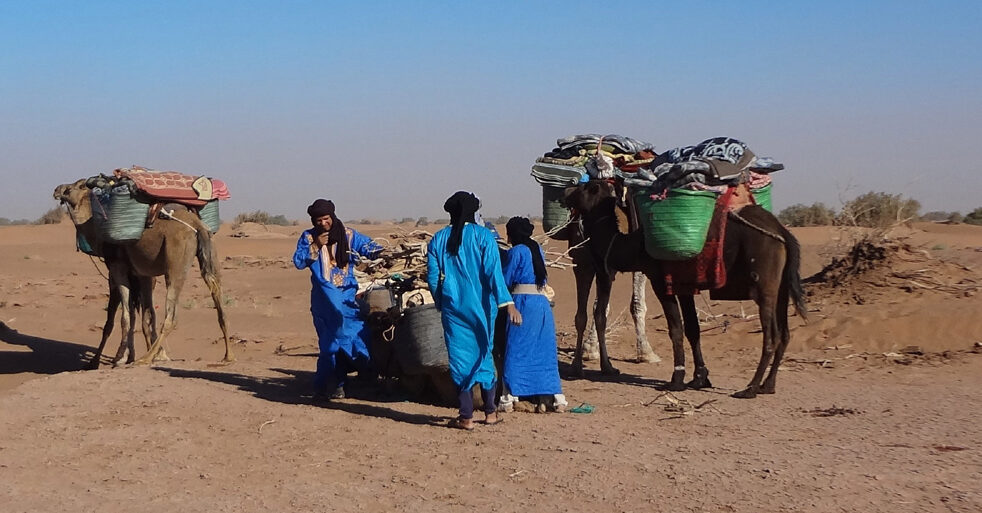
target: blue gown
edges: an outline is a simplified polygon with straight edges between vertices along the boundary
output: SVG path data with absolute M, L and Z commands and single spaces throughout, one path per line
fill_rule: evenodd
M 461 244 L 457 256 L 447 255 L 446 246 L 452 229 L 448 226 L 438 231 L 428 245 L 428 267 L 427 280 L 437 308 L 441 314 L 452 379 L 460 390 L 470 390 L 476 383 L 486 390 L 492 389 L 496 381 L 492 353 L 494 324 L 499 308 L 513 302 L 502 275 L 497 243 L 493 234 L 483 226 L 467 223 L 463 227 Z
M 516 307 L 522 315 L 522 325 L 507 324 L 504 360 L 504 382 L 513 396 L 551 395 L 562 393 L 559 375 L 555 327 L 553 314 L 547 297 L 540 294 L 513 294 Z M 532 254 L 528 246 L 521 244 L 510 249 L 506 254 L 503 274 L 509 289 L 518 284 L 535 284 L 535 277 L 531 259 Z
M 330 270 L 330 279 L 325 279 L 323 274 L 322 259 L 310 254 L 314 235 L 312 229 L 304 231 L 299 238 L 293 260 L 297 269 L 309 268 L 311 272 L 311 312 L 318 337 L 319 353 L 314 381 L 315 391 L 325 391 L 329 384 L 338 387 L 343 386 L 349 368 L 345 361 L 337 359 L 340 353 L 357 366 L 368 366 L 370 360 L 367 344 L 369 333 L 360 315 L 360 307 L 355 298 L 358 286 L 353 270 L 358 257 L 375 258 L 383 248 L 368 237 L 349 228 L 347 232 L 351 253 L 346 270 L 333 265 Z

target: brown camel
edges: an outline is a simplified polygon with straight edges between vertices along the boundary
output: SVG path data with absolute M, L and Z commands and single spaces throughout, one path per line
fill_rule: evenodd
M 799 316 L 805 318 L 806 314 L 799 273 L 800 251 L 797 240 L 770 212 L 756 205 L 750 205 L 731 213 L 724 240 L 723 257 L 728 279 L 726 285 L 712 292 L 726 299 L 753 299 L 758 306 L 763 336 L 762 353 L 757 369 L 747 388 L 732 395 L 741 398 L 753 398 L 759 393 L 775 393 L 776 374 L 790 339 L 787 310 L 790 298 Z M 592 181 L 566 190 L 565 203 L 580 214 L 584 234 L 589 237 L 588 246 L 595 261 L 603 263 L 597 267 L 598 299 L 594 314 L 601 348 L 605 342 L 606 308 L 615 272 L 643 272 L 648 277 L 665 313 L 673 348 L 674 370 L 668 389 L 684 390 L 685 362 L 683 330 L 691 345 L 695 367 L 694 379 L 687 385 L 695 389 L 711 386 L 701 350 L 699 322 L 692 295 L 669 295 L 661 262 L 650 257 L 645 250 L 641 229 L 624 235 L 617 230 L 616 218 L 618 191 L 616 186 L 602 181 Z M 580 345 L 573 363 L 574 370 L 581 371 Z M 770 372 L 764 380 L 767 364 L 771 364 Z
M 224 362 L 234 361 L 223 308 L 220 278 L 215 261 L 215 253 L 208 229 L 197 215 L 185 209 L 175 208 L 171 219 L 157 219 L 150 228 L 146 229 L 139 240 L 131 244 L 120 245 L 104 242 L 95 227 L 90 202 L 91 194 L 83 179 L 71 184 L 59 185 L 54 192 L 54 197 L 66 205 L 77 230 L 81 234 L 105 256 L 111 291 L 107 322 L 103 332 L 103 339 L 89 367 L 97 366 L 112 325 L 115 309 L 121 304 L 126 306 L 121 322 L 123 341 L 114 361 L 118 361 L 126 348 L 130 349 L 129 361 L 133 359 L 133 323 L 136 305 L 142 307 L 143 333 L 148 342 L 147 353 L 135 363 L 148 364 L 157 359 L 167 359 L 163 344 L 167 335 L 174 329 L 177 301 L 193 260 L 197 257 L 201 274 L 211 293 L 225 344 Z M 167 289 L 164 321 L 159 336 L 155 332 L 156 319 L 152 302 L 153 279 L 157 276 L 164 276 Z M 131 302 L 133 296 L 139 297 Z
M 599 279 L 595 265 L 595 261 L 589 248 L 583 245 L 585 238 L 579 223 L 572 222 L 552 236 L 557 240 L 567 240 L 569 248 L 574 248 L 569 253 L 574 265 L 573 269 L 576 287 L 577 309 L 574 319 L 577 335 L 577 348 L 576 358 L 583 360 L 599 359 L 603 375 L 615 375 L 620 373 L 610 362 L 605 343 L 599 344 L 594 317 L 589 315 L 588 302 L 591 289 L 595 278 Z M 633 277 L 630 310 L 635 330 L 637 357 L 637 362 L 659 363 L 662 359 L 653 351 L 646 336 L 646 316 L 647 306 L 645 300 L 646 276 L 640 272 L 634 272 Z M 577 375 L 582 375 L 581 364 L 576 370 Z

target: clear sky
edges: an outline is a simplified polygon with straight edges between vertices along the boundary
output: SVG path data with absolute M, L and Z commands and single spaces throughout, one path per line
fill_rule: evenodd
M 969 211 L 982 205 L 982 163 L 977 154 L 982 136 L 982 1 L 659 2 L 459 1 L 82 1 L 4 0 L 0 10 L 0 217 L 33 219 L 55 205 L 50 192 L 58 184 L 133 164 L 225 179 L 233 197 L 222 205 L 223 218 L 258 209 L 304 220 L 306 205 L 318 197 L 334 199 L 342 218 L 443 217 L 442 202 L 456 190 L 471 190 L 483 199 L 485 215 L 541 215 L 540 189 L 527 173 L 535 158 L 554 147 L 557 138 L 578 133 L 615 133 L 648 141 L 663 150 L 723 135 L 745 140 L 756 153 L 785 163 L 787 169 L 775 175 L 774 208 L 821 201 L 832 207 L 867 191 L 898 193 L 920 200 L 923 210 Z

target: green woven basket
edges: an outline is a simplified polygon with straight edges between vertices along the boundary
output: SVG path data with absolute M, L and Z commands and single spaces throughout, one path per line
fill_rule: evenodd
M 202 207 L 199 211 L 199 215 L 201 219 L 208 228 L 211 234 L 215 234 L 219 230 L 221 221 L 219 214 L 219 200 L 211 200 Z
M 673 189 L 668 192 L 666 199 L 654 200 L 647 193 L 639 193 L 635 195 L 644 234 L 645 249 L 653 258 L 663 260 L 686 260 L 694 257 L 700 253 L 705 243 L 717 197 L 715 193 L 707 191 L 696 191 L 681 189 Z
M 99 194 L 93 193 L 92 203 L 93 213 L 100 234 L 106 242 L 121 244 L 136 242 L 140 239 L 145 228 L 149 208 L 149 204 L 141 202 L 132 196 L 127 187 L 118 187 L 110 191 Z
M 772 207 L 771 190 L 772 184 L 768 184 L 760 189 L 755 189 L 751 191 L 756 203 L 770 212 L 773 212 Z
M 560 187 L 542 186 L 543 228 L 545 232 L 549 232 L 557 227 L 562 225 L 568 221 L 570 217 L 570 210 L 561 204 L 565 188 Z

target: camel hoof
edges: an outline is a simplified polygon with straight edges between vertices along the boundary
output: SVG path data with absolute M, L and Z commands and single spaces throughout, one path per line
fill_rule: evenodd
M 682 391 L 686 389 L 686 385 L 684 381 L 685 370 L 679 370 L 673 372 L 671 381 L 667 387 L 667 390 L 672 391 Z
M 645 353 L 639 356 L 638 361 L 640 363 L 660 363 L 662 360 L 658 355 L 653 352 Z
M 601 371 L 602 375 L 609 376 L 616 376 L 620 374 L 620 371 L 616 368 L 612 366 L 608 366 L 608 367 L 601 369 Z
M 731 396 L 735 398 L 748 399 L 756 398 L 757 392 L 752 389 L 748 387 L 747 389 L 733 393 Z
M 83 369 L 84 370 L 96 370 L 100 367 L 100 363 L 98 359 L 94 359 L 86 365 Z
M 687 387 L 691 389 L 695 389 L 712 388 L 712 384 L 708 378 L 704 378 L 700 379 L 696 378 L 687 383 Z
M 769 386 L 765 385 L 760 388 L 759 393 L 762 394 L 775 394 L 776 387 L 773 385 Z
M 582 362 L 578 362 L 574 361 L 571 366 L 571 376 L 578 378 L 584 378 L 584 370 Z

